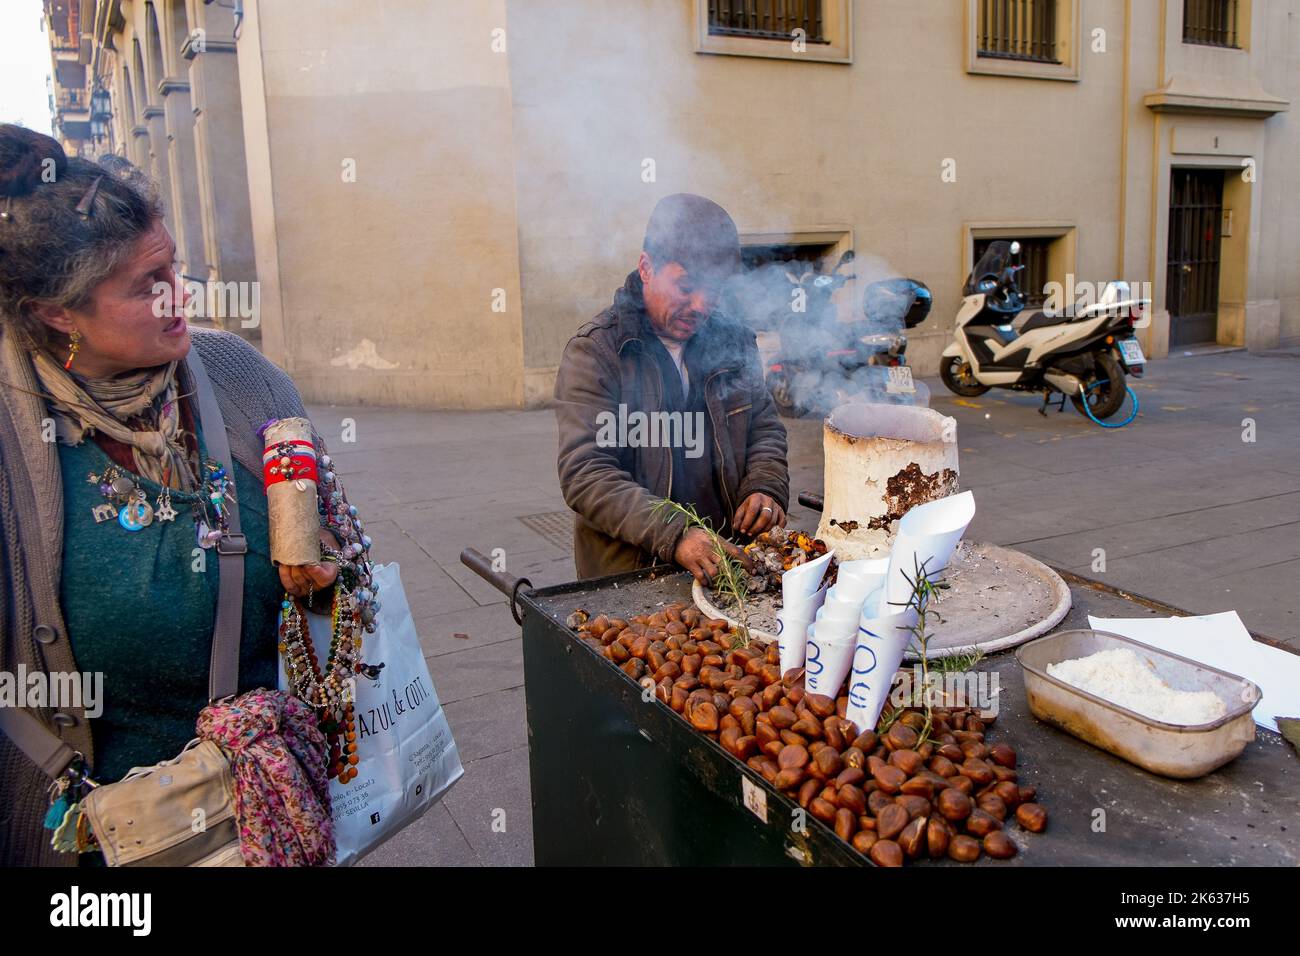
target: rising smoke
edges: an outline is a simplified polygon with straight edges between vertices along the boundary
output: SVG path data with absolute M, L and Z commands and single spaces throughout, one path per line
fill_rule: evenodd
M 811 262 L 799 260 L 765 263 L 732 279 L 724 296 L 721 310 L 741 320 L 757 332 L 765 368 L 778 362 L 786 379 L 792 404 L 806 414 L 822 416 L 848 401 L 929 406 L 929 389 L 917 381 L 912 392 L 899 391 L 899 373 L 883 365 L 859 365 L 865 354 L 885 355 L 905 349 L 904 315 L 911 301 L 897 287 L 900 274 L 882 257 L 862 254 L 839 270 L 839 275 L 855 277 L 832 295 L 818 287 L 817 277 L 832 277 L 838 255 Z

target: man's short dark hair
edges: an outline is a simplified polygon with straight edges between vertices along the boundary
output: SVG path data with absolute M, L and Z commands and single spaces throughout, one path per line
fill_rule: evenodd
M 741 264 L 740 245 L 737 227 L 729 214 L 719 204 L 699 195 L 679 193 L 662 198 L 656 205 L 649 219 L 642 248 L 657 268 L 669 262 L 678 262 L 693 278 L 723 280 L 739 271 Z

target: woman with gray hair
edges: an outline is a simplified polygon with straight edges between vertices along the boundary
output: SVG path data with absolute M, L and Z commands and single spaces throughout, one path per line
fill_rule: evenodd
M 195 734 L 195 719 L 209 700 L 209 666 L 219 602 L 219 560 L 227 501 L 234 500 L 245 541 L 238 677 L 239 691 L 277 685 L 277 623 L 284 592 L 303 597 L 330 590 L 340 571 L 334 560 L 294 567 L 274 566 L 270 554 L 260 426 L 272 419 L 305 416 L 301 399 L 287 375 L 234 333 L 187 327 L 184 295 L 174 269 L 175 248 L 152 187 L 133 167 L 116 157 L 106 165 L 66 155 L 55 140 L 20 127 L 0 124 L 0 561 L 0 674 L 57 675 L 102 674 L 103 700 L 17 700 L 76 756 L 80 773 L 104 783 L 176 755 Z M 50 810 L 48 766 L 11 732 L 12 716 L 0 741 L 0 864 L 77 864 L 77 852 L 56 853 L 44 823 Z M 234 474 L 208 455 L 214 436 L 196 403 L 204 368 L 226 427 Z M 323 555 L 337 560 L 351 556 L 341 537 L 329 531 L 325 506 L 321 534 Z

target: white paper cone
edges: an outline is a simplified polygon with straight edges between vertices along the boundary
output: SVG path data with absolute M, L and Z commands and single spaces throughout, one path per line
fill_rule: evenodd
M 915 580 L 917 567 L 923 564 L 926 577 L 936 580 L 946 567 L 953 552 L 975 513 L 974 495 L 969 491 L 914 507 L 902 517 L 890 554 L 888 575 L 885 589 L 887 606 L 880 609 L 881 614 L 889 612 L 897 613 L 911 598 L 913 587 L 908 578 Z
M 846 600 L 836 595 L 835 588 L 830 588 L 825 601 L 816 613 L 814 620 L 824 619 L 848 622 L 856 622 L 861 615 L 863 608 L 863 600 Z
M 783 606 L 777 616 L 777 635 L 780 654 L 780 669 L 782 674 L 803 665 L 807 632 L 826 597 L 829 588 L 822 587 L 810 595 L 799 595 L 793 608 L 787 599 L 783 599 Z
M 917 618 L 915 609 L 908 607 L 899 612 L 879 617 L 869 617 L 864 611 L 851 663 L 846 718 L 863 731 L 875 728 L 888 697 L 893 678 L 913 637 L 909 627 L 915 625 Z
M 820 590 L 826 567 L 834 555 L 833 550 L 811 561 L 806 562 L 781 573 L 783 607 L 799 607 L 799 600 L 810 597 Z
M 851 598 L 862 602 L 870 594 L 884 584 L 888 574 L 889 558 L 865 559 L 843 562 L 838 567 L 836 582 L 831 593 L 844 598 Z
M 856 638 L 859 618 L 849 618 L 828 616 L 825 604 L 813 622 L 814 633 L 822 642 L 853 642 Z
M 836 696 L 848 672 L 854 656 L 855 642 L 852 636 L 841 640 L 826 640 L 817 636 L 818 626 L 814 625 L 813 634 L 808 641 L 805 665 L 805 688 L 809 692 L 832 697 Z

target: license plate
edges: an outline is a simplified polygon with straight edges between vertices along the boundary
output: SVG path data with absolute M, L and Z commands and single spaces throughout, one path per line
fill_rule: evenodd
M 888 393 L 913 394 L 916 390 L 912 375 L 912 369 L 907 366 L 894 366 L 888 368 L 887 375 L 886 389 Z
M 1121 356 L 1125 365 L 1131 367 L 1145 365 L 1145 357 L 1139 342 L 1135 338 L 1131 337 L 1119 341 Z

